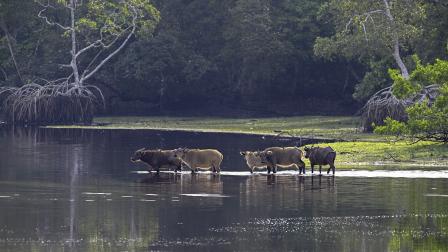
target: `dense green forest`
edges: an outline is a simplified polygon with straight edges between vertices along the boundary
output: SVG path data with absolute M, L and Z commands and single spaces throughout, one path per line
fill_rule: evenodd
M 133 0 L 119 1 L 106 0 L 102 1 L 77 1 L 80 8 L 75 26 L 80 35 L 79 49 L 88 44 L 100 21 L 107 25 L 111 16 L 115 22 L 120 16 L 108 11 L 107 7 L 120 9 L 112 4 L 127 2 L 144 4 L 147 23 L 139 23 L 138 30 L 130 36 L 123 48 L 86 81 L 86 85 L 96 85 L 105 96 L 105 109 L 100 113 L 113 114 L 190 114 L 231 115 L 248 113 L 263 114 L 354 114 L 376 91 L 393 84 L 388 74 L 388 68 L 403 69 L 397 62 L 397 50 L 404 65 L 411 71 L 415 66 L 411 55 L 418 55 L 423 64 L 447 58 L 448 26 L 448 5 L 447 1 L 391 0 L 275 0 L 155 0 L 151 2 Z M 70 63 L 70 34 L 54 24 L 66 24 L 70 22 L 67 10 L 57 5 L 70 6 L 70 1 L 56 0 L 51 8 L 38 1 L 0 0 L 0 87 L 17 87 L 40 80 L 52 80 L 69 76 L 70 72 L 65 65 Z M 79 68 L 88 69 L 92 60 L 115 49 L 106 47 L 97 52 L 89 51 L 77 63 Z M 120 33 L 110 27 L 109 34 Z M 127 38 L 116 36 L 119 43 Z M 125 8 L 120 12 L 125 14 L 129 11 Z

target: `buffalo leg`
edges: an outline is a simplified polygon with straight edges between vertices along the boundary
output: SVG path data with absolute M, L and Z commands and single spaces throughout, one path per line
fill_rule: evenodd
M 330 170 L 331 169 L 334 176 L 335 172 L 335 168 L 334 164 L 330 164 L 330 168 L 328 169 L 327 174 L 329 174 Z
M 273 168 L 273 173 L 276 173 L 277 171 L 277 165 L 274 165 Z
M 314 164 L 311 164 L 311 171 L 313 175 L 314 172 Z
M 300 175 L 302 171 L 300 166 L 299 166 L 296 164 L 292 165 L 297 168 L 296 169 L 299 171 L 299 175 Z
M 217 164 L 215 163 L 212 164 L 213 170 L 214 172 L 219 173 L 221 169 L 220 168 L 220 163 Z
M 322 165 L 319 165 L 319 175 L 321 175 Z
M 299 162 L 298 166 L 299 164 L 299 170 L 300 168 L 303 172 L 304 175 L 305 173 L 305 163 L 301 160 L 299 158 Z
M 215 173 L 218 173 L 219 166 L 215 163 L 212 164 L 213 168 L 213 172 Z
M 268 164 L 267 169 L 268 174 L 272 173 L 271 172 L 271 166 L 269 165 Z

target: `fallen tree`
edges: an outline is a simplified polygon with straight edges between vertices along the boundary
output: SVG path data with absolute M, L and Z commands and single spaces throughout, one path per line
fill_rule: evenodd
M 408 116 L 406 110 L 407 108 L 416 104 L 426 103 L 431 106 L 435 102 L 439 89 L 440 85 L 433 84 L 422 88 L 418 93 L 410 97 L 400 99 L 395 96 L 393 92 L 393 86 L 388 87 L 380 90 L 369 99 L 361 110 L 361 126 L 363 130 L 369 132 L 373 131 L 375 125 L 383 125 L 386 118 L 390 118 L 397 121 L 403 122 L 407 120 Z

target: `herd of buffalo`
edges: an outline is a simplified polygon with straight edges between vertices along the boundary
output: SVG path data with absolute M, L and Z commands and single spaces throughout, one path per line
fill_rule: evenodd
M 143 148 L 136 151 L 131 158 L 131 161 L 136 162 L 140 161 L 149 165 L 150 169 L 157 171 L 158 174 L 161 168 L 174 169 L 175 172 L 181 171 L 183 166 L 187 166 L 193 174 L 200 169 L 211 169 L 215 174 L 221 171 L 220 167 L 223 160 L 222 153 L 214 149 L 196 149 L 180 148 L 172 150 L 164 150 L 158 149 L 152 150 Z M 242 151 L 240 153 L 244 158 L 251 173 L 256 169 L 262 169 L 266 167 L 268 174 L 272 172 L 276 174 L 278 166 L 279 168 L 293 167 L 299 171 L 299 174 L 305 174 L 305 164 L 302 160 L 303 155 L 303 151 L 297 147 L 271 147 L 261 151 Z M 304 147 L 305 154 L 304 157 L 310 159 L 311 171 L 313 174 L 315 165 L 319 165 L 319 174 L 321 174 L 321 169 L 323 165 L 330 165 L 327 171 L 327 175 L 331 169 L 334 176 L 335 170 L 334 162 L 336 157 L 336 152 L 330 147 Z

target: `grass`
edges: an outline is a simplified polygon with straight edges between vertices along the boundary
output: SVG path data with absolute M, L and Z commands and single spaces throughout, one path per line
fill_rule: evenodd
M 195 117 L 101 117 L 95 118 L 93 126 L 50 126 L 58 128 L 82 128 L 105 129 L 147 129 L 170 130 L 180 130 L 210 132 L 222 132 L 255 134 L 276 135 L 282 133 L 286 135 L 326 139 L 334 139 L 342 141 L 324 145 L 331 145 L 338 153 L 337 160 L 339 167 L 374 167 L 378 166 L 387 167 L 412 167 L 416 166 L 431 167 L 441 166 L 448 167 L 448 144 L 442 144 L 430 142 L 420 142 L 412 145 L 405 141 L 392 142 L 392 138 L 369 133 L 362 133 L 359 129 L 359 117 L 318 116 L 303 116 L 301 117 L 257 118 L 237 119 L 229 118 Z
M 339 142 L 327 144 L 321 144 L 321 146 L 325 146 L 329 145 L 337 151 L 337 161 L 339 168 L 368 167 L 383 167 L 402 168 L 425 167 L 429 168 L 438 167 L 448 167 L 448 145 L 431 142 L 420 142 L 412 144 L 405 141 L 391 142 L 378 142 L 357 141 L 353 142 Z
M 300 117 L 257 118 L 240 119 L 226 118 L 194 117 L 101 117 L 95 118 L 94 123 L 101 126 L 50 126 L 53 127 L 62 128 L 66 127 L 73 128 L 120 129 L 149 129 L 172 130 L 182 130 L 212 132 L 242 133 L 253 134 L 276 135 L 283 132 L 286 135 L 318 138 L 354 140 L 375 140 L 377 136 L 363 133 L 358 129 L 359 125 L 359 117 L 307 116 Z

